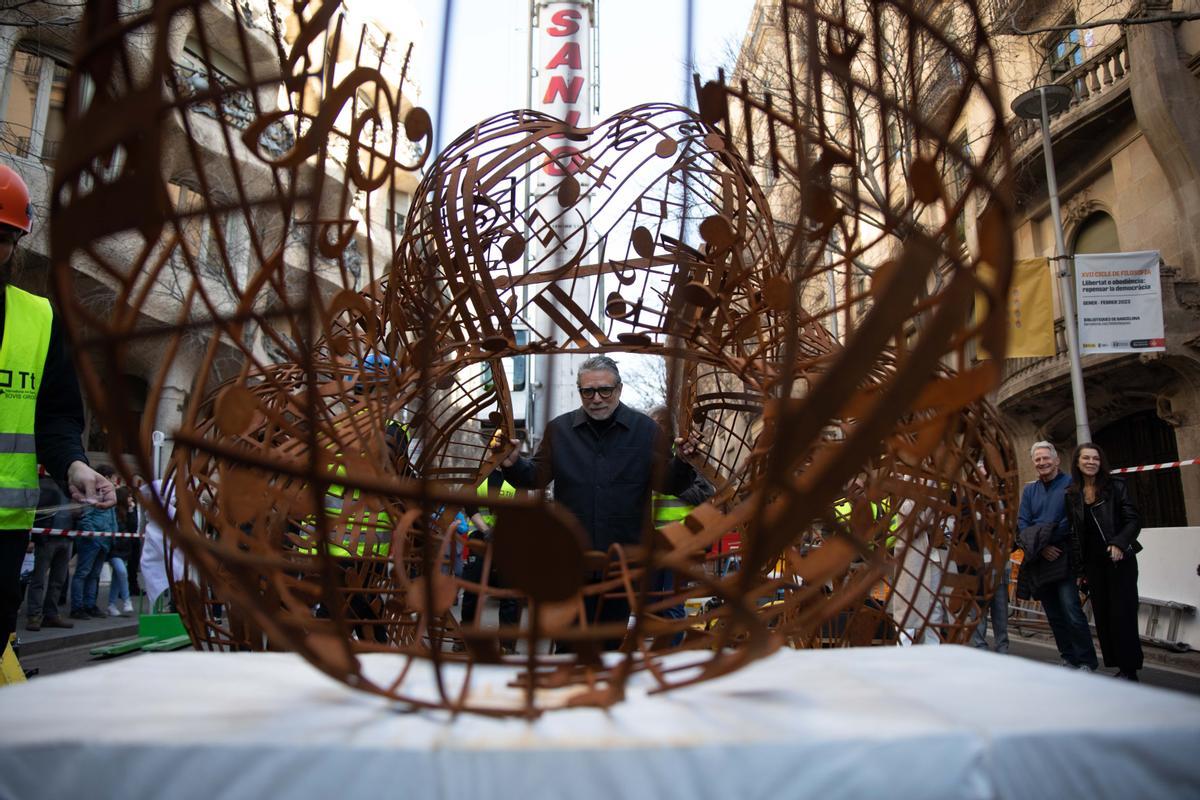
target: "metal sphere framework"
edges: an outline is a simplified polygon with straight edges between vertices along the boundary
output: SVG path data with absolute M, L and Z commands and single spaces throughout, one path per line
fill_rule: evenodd
M 794 79 L 766 94 L 745 80 L 704 84 L 697 111 L 665 104 L 639 105 L 583 130 L 528 110 L 483 120 L 431 158 L 432 120 L 405 97 L 405 61 L 364 31 L 351 33 L 335 3 L 300 4 L 293 18 L 255 27 L 232 6 L 175 0 L 126 17 L 114 2 L 90 3 L 54 182 L 52 236 L 56 283 L 90 397 L 127 472 L 152 473 L 150 433 L 166 402 L 180 403 L 167 475 L 178 500 L 173 517 L 162 501 L 148 509 L 186 559 L 172 592 L 198 649 L 294 650 L 337 680 L 420 707 L 531 715 L 553 707 L 617 703 L 633 670 L 649 670 L 661 691 L 722 675 L 779 648 L 967 640 L 1009 554 L 1016 485 L 1013 451 L 985 393 L 995 386 L 1004 345 L 1009 267 L 1008 149 L 987 40 L 974 2 L 946 4 L 971 35 L 954 37 L 906 4 L 782 3 L 773 27 Z M 643 543 L 590 552 L 578 521 L 540 492 L 486 500 L 498 521 L 493 539 L 471 545 L 485 565 L 479 583 L 454 576 L 458 512 L 479 502 L 475 488 L 502 460 L 515 427 L 502 359 L 520 354 L 564 358 L 596 352 L 664 357 L 676 436 L 698 429 L 705 440 L 695 464 L 717 491 L 685 519 L 654 532 L 648 509 Z M 520 603 L 520 625 L 460 622 L 453 609 L 459 590 Z M 184 39 L 212 65 L 218 46 L 245 54 L 245 79 L 178 63 Z M 880 71 L 882 30 L 935 56 Z M 473 694 L 472 673 L 485 663 L 512 670 L 510 696 Z M 629 602 L 631 624 L 593 624 L 588 602 Z M 378 223 L 417 173 L 423 172 L 403 226 Z M 153 374 L 140 419 L 118 375 Z M 950 146 L 972 103 L 976 155 Z M 972 197 L 978 240 L 968 253 L 956 224 Z M 895 161 L 887 155 L 893 125 L 910 132 L 913 148 Z M 939 88 L 923 64 L 953 64 L 956 81 Z M 539 196 L 532 175 L 548 166 L 561 178 Z M 670 611 L 691 601 L 699 612 L 677 619 Z

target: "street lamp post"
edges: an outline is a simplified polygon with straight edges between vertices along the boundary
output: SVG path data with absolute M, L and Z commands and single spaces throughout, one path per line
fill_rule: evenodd
M 1013 101 L 1012 108 L 1017 115 L 1026 119 L 1038 119 L 1040 123 L 1050 206 L 1056 241 L 1056 273 L 1059 280 L 1061 301 L 1067 342 L 1076 428 L 1076 445 L 1091 441 L 1074 307 L 1073 260 L 1068 257 L 1061 219 L 1058 190 L 1049 123 L 1050 113 L 1060 113 L 1068 107 L 1072 93 L 1069 87 L 1055 84 L 1038 87 L 1024 93 Z

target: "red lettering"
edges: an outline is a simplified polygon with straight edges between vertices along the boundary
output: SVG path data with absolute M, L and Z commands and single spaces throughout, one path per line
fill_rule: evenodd
M 576 173 L 584 168 L 584 160 L 579 150 L 572 146 L 567 145 L 551 150 L 544 168 L 545 172 L 551 176 L 562 177 L 569 173 Z M 567 159 L 564 166 L 562 159 L 565 155 Z
M 567 112 L 566 121 L 566 125 L 571 128 L 577 128 L 581 117 L 581 112 L 578 110 L 571 110 Z M 548 138 L 557 139 L 565 138 L 566 134 L 565 132 L 561 133 L 557 133 L 549 134 Z
M 557 12 L 552 15 L 551 20 L 552 24 L 559 27 L 551 27 L 547 29 L 547 34 L 551 36 L 559 37 L 572 35 L 578 32 L 580 28 L 578 22 L 573 21 L 579 19 L 583 16 L 579 10 L 571 9 L 565 9 Z
M 555 95 L 560 96 L 563 102 L 570 104 L 577 103 L 585 81 L 583 76 L 572 77 L 569 86 L 563 76 L 552 76 L 547 86 L 542 103 L 549 104 L 555 101 Z
M 582 63 L 580 45 L 576 42 L 566 42 L 562 47 L 546 65 L 548 71 L 560 66 L 564 66 L 574 70 L 582 70 Z

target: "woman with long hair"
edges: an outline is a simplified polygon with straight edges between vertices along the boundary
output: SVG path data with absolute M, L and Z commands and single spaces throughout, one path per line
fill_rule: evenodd
M 134 613 L 129 588 L 129 576 L 132 560 L 133 540 L 122 536 L 112 537 L 113 544 L 108 556 L 109 564 L 112 571 L 112 578 L 109 589 L 109 602 L 107 612 L 110 617 L 128 616 Z M 132 501 L 129 487 L 122 485 L 116 489 L 117 502 L 116 506 L 117 532 L 129 532 L 129 508 Z
M 1071 462 L 1072 483 L 1067 489 L 1066 498 L 1073 550 L 1087 582 L 1097 632 L 1105 665 L 1117 668 L 1116 677 L 1137 681 L 1137 673 L 1143 664 L 1143 653 L 1137 626 L 1138 596 L 1137 583 L 1138 571 L 1136 555 L 1142 548 L 1136 539 L 1141 528 L 1140 516 L 1122 480 L 1111 476 L 1108 461 L 1102 449 L 1093 443 L 1083 443 L 1074 450 Z

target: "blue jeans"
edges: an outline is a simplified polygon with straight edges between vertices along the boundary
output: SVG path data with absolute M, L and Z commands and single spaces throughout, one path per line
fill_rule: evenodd
M 1064 661 L 1071 666 L 1086 666 L 1095 669 L 1099 666 L 1089 627 L 1081 606 L 1078 590 L 1074 579 L 1066 579 L 1041 589 L 1037 597 L 1043 606 L 1060 654 Z
M 1006 560 L 993 596 L 988 606 L 981 608 L 979 622 L 972 636 L 971 646 L 981 649 L 989 649 L 986 637 L 989 618 L 991 619 L 995 642 L 995 652 L 1006 655 L 1009 651 L 1009 640 L 1007 626 L 1008 608 L 1009 564 Z
M 124 558 L 117 556 L 113 556 L 108 560 L 113 573 L 108 596 L 108 605 L 117 605 L 121 602 L 129 600 L 130 596 L 128 580 L 128 570 Z
M 656 573 L 653 579 L 652 592 L 674 592 L 674 574 L 667 570 L 663 570 Z M 683 605 L 676 605 L 663 610 L 659 613 L 665 618 L 675 620 L 683 619 L 687 616 Z
M 96 607 L 100 573 L 108 550 L 95 536 L 78 539 L 76 569 L 71 584 L 71 611 L 80 611 Z

